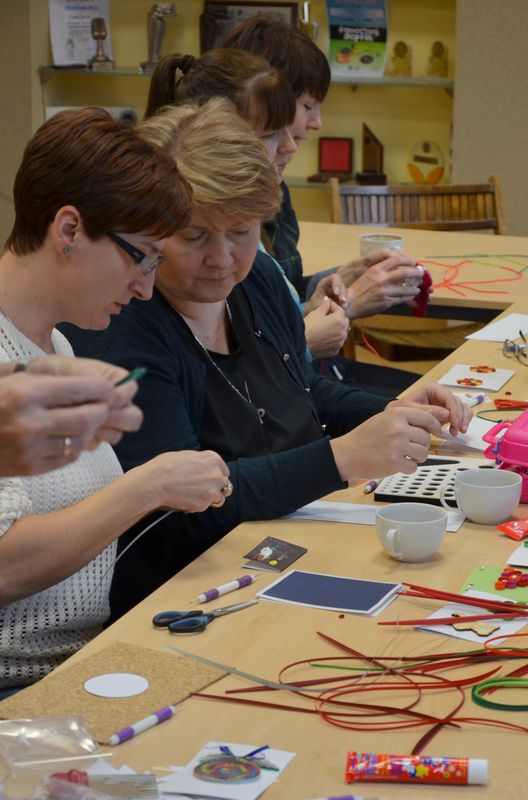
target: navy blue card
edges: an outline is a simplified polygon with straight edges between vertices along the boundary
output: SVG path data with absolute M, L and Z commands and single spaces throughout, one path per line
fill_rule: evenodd
M 353 613 L 372 614 L 379 610 L 395 597 L 402 585 L 390 583 L 357 579 L 296 570 L 291 570 L 256 595 L 261 598 L 288 603 Z

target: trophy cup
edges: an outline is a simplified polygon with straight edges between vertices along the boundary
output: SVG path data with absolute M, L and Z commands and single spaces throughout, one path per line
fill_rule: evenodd
M 95 71 L 106 71 L 114 69 L 114 61 L 107 57 L 104 51 L 103 42 L 107 37 L 107 33 L 105 19 L 101 17 L 95 17 L 91 19 L 91 33 L 93 38 L 96 42 L 96 53 L 88 62 L 88 67 Z
M 160 60 L 160 48 L 164 33 L 167 18 L 177 16 L 176 8 L 174 3 L 156 3 L 151 8 L 148 14 L 147 19 L 148 61 L 140 63 L 140 68 L 142 72 L 148 73 L 152 72 Z

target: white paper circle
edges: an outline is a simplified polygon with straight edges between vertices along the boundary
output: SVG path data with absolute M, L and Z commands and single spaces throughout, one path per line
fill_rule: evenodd
M 149 686 L 148 680 L 142 676 L 131 673 L 108 673 L 92 677 L 84 683 L 84 689 L 91 694 L 102 697 L 128 697 L 140 694 L 145 691 Z

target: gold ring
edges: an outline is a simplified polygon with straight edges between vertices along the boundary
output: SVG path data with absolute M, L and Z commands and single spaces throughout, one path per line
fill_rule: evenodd
M 224 502 L 225 501 L 215 501 L 217 502 L 212 502 L 210 505 L 210 507 L 214 508 L 218 508 L 222 506 Z
M 230 481 L 226 481 L 228 482 L 222 487 L 221 491 L 223 495 L 227 498 L 231 495 L 233 491 L 233 487 Z
M 64 437 L 63 457 L 66 458 L 72 455 L 73 452 L 72 441 L 71 437 L 67 436 Z

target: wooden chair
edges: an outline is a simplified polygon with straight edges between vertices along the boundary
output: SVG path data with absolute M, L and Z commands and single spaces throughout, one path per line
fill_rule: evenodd
M 430 229 L 451 231 L 492 230 L 497 234 L 505 235 L 505 228 L 500 181 L 498 177 L 491 176 L 488 184 L 462 185 L 399 185 L 365 186 L 340 183 L 334 178 L 329 180 L 332 208 L 332 221 L 336 223 Z
M 498 177 L 491 176 L 488 184 L 464 185 L 420 185 L 368 186 L 344 184 L 333 178 L 329 180 L 333 222 L 384 227 L 414 228 L 453 231 L 490 230 L 497 234 L 505 234 L 505 228 L 500 181 Z M 355 327 L 363 328 L 370 342 L 383 357 L 396 361 L 401 360 L 441 359 L 461 344 L 466 335 L 482 326 L 476 325 L 459 325 L 449 328 L 446 321 L 407 320 L 391 315 L 378 315 L 355 323 Z M 345 346 L 344 352 L 349 357 L 353 357 L 354 350 Z

